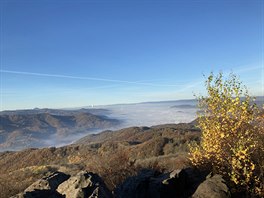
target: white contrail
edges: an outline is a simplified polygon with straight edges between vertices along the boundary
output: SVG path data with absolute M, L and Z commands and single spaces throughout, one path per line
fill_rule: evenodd
M 69 75 L 53 74 L 42 73 L 28 72 L 22 71 L 6 70 L 0 69 L 0 73 L 7 73 L 12 74 L 27 75 L 38 76 L 47 77 L 64 78 L 73 79 L 86 80 L 101 81 L 118 83 L 122 83 L 133 84 L 149 86 L 168 87 L 176 87 L 181 86 L 183 85 L 167 84 L 159 84 L 149 83 L 145 83 L 138 81 L 128 81 L 112 79 L 101 78 L 89 77 L 73 76 Z

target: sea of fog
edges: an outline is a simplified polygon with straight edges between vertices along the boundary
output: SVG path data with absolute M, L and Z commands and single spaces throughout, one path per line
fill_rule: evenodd
M 172 123 L 174 124 L 181 123 L 187 123 L 193 121 L 196 117 L 196 113 L 197 109 L 195 100 L 180 100 L 178 101 L 154 102 L 145 103 L 129 104 L 124 104 L 104 106 L 101 107 L 110 110 L 110 114 L 108 116 L 111 118 L 115 118 L 120 120 L 123 122 L 119 128 L 134 126 L 149 126 Z
M 110 129 L 88 131 L 87 133 L 76 134 L 72 134 L 62 138 L 55 135 L 48 139 L 44 140 L 46 146 L 62 146 L 73 143 L 83 137 L 89 134 L 99 133 L 105 130 L 116 130 L 129 127 L 136 126 L 151 126 L 163 124 L 167 124 L 188 123 L 192 121 L 196 118 L 196 104 L 195 100 L 183 100 L 179 101 L 153 102 L 129 104 L 108 105 L 102 106 L 93 107 L 95 108 L 104 109 L 108 110 L 107 114 L 95 113 L 97 115 L 106 116 L 112 119 L 112 118 L 120 120 L 121 124 L 115 127 L 109 128 Z
M 97 115 L 106 116 L 111 119 L 117 119 L 121 121 L 121 124 L 113 128 L 104 129 L 98 130 L 90 130 L 85 133 L 71 134 L 65 137 L 60 137 L 56 134 L 49 138 L 40 140 L 42 147 L 55 146 L 57 147 L 73 143 L 83 137 L 92 133 L 97 133 L 101 132 L 105 130 L 116 130 L 129 127 L 136 126 L 145 126 L 149 127 L 157 125 L 166 124 L 189 123 L 196 119 L 197 105 L 197 100 L 178 100 L 176 101 L 147 102 L 143 103 L 127 104 L 110 105 L 98 106 L 92 108 L 87 106 L 87 108 L 92 110 L 93 114 Z M 264 97 L 257 97 L 256 102 L 259 107 L 262 107 L 264 103 Z M 11 148 L 3 149 L 5 150 L 0 149 L 0 152 L 6 150 L 14 150 Z M 74 110 L 78 111 L 78 108 L 74 108 Z
M 66 136 L 60 136 L 57 134 L 52 135 L 51 137 L 47 138 L 39 139 L 40 143 L 39 147 L 48 147 L 53 146 L 58 147 L 70 144 L 75 142 L 81 138 L 92 133 L 97 133 L 101 132 L 105 130 L 116 130 L 129 127 L 136 126 L 148 126 L 148 127 L 157 125 L 166 124 L 188 123 L 192 121 L 196 118 L 196 113 L 197 109 L 195 100 L 183 100 L 179 101 L 152 102 L 129 104 L 123 104 L 113 105 L 97 106 L 93 108 L 96 115 L 106 116 L 111 119 L 117 119 L 121 121 L 121 124 L 112 128 L 97 130 L 90 130 L 85 133 L 69 134 Z M 20 137 L 26 142 L 24 148 L 30 147 L 30 138 L 24 137 Z M 21 150 L 16 148 L 8 147 L 9 148 L 0 149 L 0 151 L 11 150 Z M 96 109 L 104 109 L 108 111 L 96 111 Z

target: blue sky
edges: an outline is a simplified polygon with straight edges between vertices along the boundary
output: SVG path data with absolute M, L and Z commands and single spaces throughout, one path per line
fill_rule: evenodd
M 147 1 L 141 0 L 123 1 L 45 0 L 1 0 L 1 110 L 43 107 L 55 108 L 68 107 L 77 107 L 91 105 L 184 99 L 193 98 L 194 93 L 204 93 L 203 80 L 203 74 L 208 75 L 211 71 L 216 72 L 222 71 L 228 73 L 232 71 L 237 74 L 253 95 L 264 95 L 263 82 L 263 1 L 259 0 L 240 0 L 222 1 L 200 0 L 195 1 L 171 0 L 159 0 Z

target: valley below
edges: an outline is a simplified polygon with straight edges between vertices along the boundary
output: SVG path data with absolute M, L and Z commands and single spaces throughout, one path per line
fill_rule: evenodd
M 160 125 L 149 127 L 131 127 L 114 131 L 105 131 L 101 133 L 88 135 L 84 137 L 72 144 L 60 147 L 38 148 L 31 148 L 20 151 L 8 151 L 0 153 L 0 197 L 10 197 L 24 191 L 26 188 L 39 179 L 59 171 L 73 176 L 81 171 L 87 171 L 97 173 L 103 180 L 109 190 L 114 191 L 125 179 L 136 175 L 139 170 L 145 169 L 154 170 L 161 174 L 162 172 L 185 168 L 190 166 L 187 153 L 188 151 L 188 143 L 199 140 L 200 131 L 195 127 L 194 123 L 185 124 L 181 124 L 174 124 Z
M 96 133 L 106 130 L 115 130 L 135 126 L 149 126 L 171 123 L 173 124 L 190 122 L 196 118 L 196 105 L 194 100 L 185 100 L 183 101 L 172 101 L 147 103 L 125 104 L 101 106 L 92 108 L 88 107 L 72 109 L 34 109 L 7 111 L 0 112 L 0 151 L 17 150 L 28 148 L 39 148 L 53 146 L 61 146 L 73 143 L 75 141 L 89 134 Z
M 76 192 L 67 188 L 84 189 L 79 192 L 90 194 L 82 197 L 93 197 L 94 193 L 99 197 L 138 197 L 142 196 L 161 197 L 189 197 L 210 196 L 208 189 L 212 192 L 217 191 L 221 194 L 224 190 L 224 197 L 230 197 L 230 193 L 221 176 L 211 175 L 207 172 L 197 172 L 193 167 L 189 158 L 189 145 L 200 142 L 201 131 L 196 125 L 196 104 L 194 100 L 174 101 L 103 106 L 94 108 L 64 109 L 37 109 L 0 112 L 1 123 L 0 128 L 0 173 L 0 197 L 6 198 L 39 197 L 63 197 L 66 193 L 68 197 L 79 197 L 67 193 Z M 80 179 L 80 185 L 88 184 L 85 188 L 81 186 L 77 188 L 71 182 L 76 179 Z M 233 193 L 232 197 L 242 197 Z M 213 182 L 217 182 L 213 186 L 209 185 Z M 96 186 L 95 179 L 100 185 Z M 203 187 L 204 182 L 209 186 Z M 263 105 L 260 100 L 258 106 Z M 198 190 L 201 186 L 202 190 Z

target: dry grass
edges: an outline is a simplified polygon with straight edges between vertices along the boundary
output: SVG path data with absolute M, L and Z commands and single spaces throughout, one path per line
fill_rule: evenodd
M 179 125 L 167 125 L 150 128 L 134 127 L 113 132 L 108 132 L 101 134 L 92 137 L 92 142 L 90 137 L 85 141 L 80 144 L 57 148 L 29 149 L 17 152 L 8 152 L 0 153 L 0 197 L 9 197 L 22 191 L 35 181 L 49 173 L 57 170 L 65 172 L 69 174 L 74 174 L 85 169 L 99 174 L 104 180 L 109 188 L 113 189 L 128 177 L 136 174 L 139 169 L 145 168 L 154 169 L 160 171 L 170 171 L 179 168 L 183 168 L 189 166 L 189 162 L 187 158 L 188 149 L 187 144 L 191 141 L 199 139 L 199 132 L 190 125 Z

